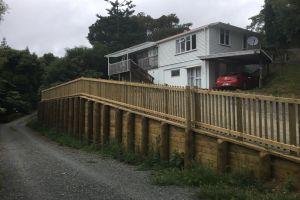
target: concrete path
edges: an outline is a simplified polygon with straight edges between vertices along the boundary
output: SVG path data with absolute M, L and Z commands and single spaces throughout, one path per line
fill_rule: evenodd
M 101 158 L 100 156 L 60 146 L 26 127 L 25 125 L 29 118 L 28 116 L 8 124 L 0 125 L 0 165 L 1 183 L 0 200 L 22 199 L 29 200 L 52 200 L 57 199 L 61 200 L 110 199 L 115 199 L 119 200 L 126 199 L 151 199 L 156 200 L 181 199 L 195 199 L 192 189 L 171 186 L 165 187 L 161 187 L 150 184 L 149 180 L 150 172 L 138 171 L 132 166 L 125 165 L 114 160 Z

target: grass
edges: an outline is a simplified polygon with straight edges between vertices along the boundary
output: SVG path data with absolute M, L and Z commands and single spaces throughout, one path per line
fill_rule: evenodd
M 199 166 L 194 166 L 189 169 L 185 170 L 180 169 L 176 168 L 169 168 L 156 171 L 152 177 L 152 181 L 154 184 L 166 186 L 167 185 L 190 186 L 199 187 L 199 192 L 198 190 L 197 195 L 199 199 L 210 200 L 298 200 L 300 197 L 300 195 L 296 193 L 293 193 L 293 186 L 292 182 L 288 181 L 279 189 L 272 189 L 266 186 L 261 182 L 252 178 L 250 174 L 245 173 L 235 174 L 217 174 L 211 170 L 207 168 Z
M 169 162 L 162 161 L 158 153 L 151 149 L 150 152 L 146 158 L 142 158 L 142 157 L 133 153 L 127 153 L 120 145 L 113 141 L 108 145 L 101 147 L 93 145 L 88 145 L 87 142 L 81 142 L 66 134 L 59 133 L 53 129 L 49 129 L 34 120 L 28 123 L 28 127 L 29 127 L 44 135 L 50 139 L 57 142 L 62 145 L 98 154 L 103 156 L 112 158 L 130 164 L 137 165 L 138 170 L 154 170 L 150 180 L 153 184 L 166 186 L 167 185 L 190 186 L 199 187 L 199 191 L 197 193 L 198 199 L 209 200 L 296 200 L 300 199 L 299 195 L 293 192 L 293 184 L 291 179 L 288 179 L 286 183 L 279 189 L 270 189 L 262 183 L 254 179 L 249 173 L 231 174 L 218 174 L 207 168 L 202 166 L 196 165 L 188 169 L 183 169 L 184 163 L 183 154 L 176 152 L 172 154 Z
M 274 64 L 270 66 L 270 74 L 268 78 L 266 79 L 265 84 L 264 84 L 262 89 L 257 89 L 253 91 L 256 93 L 260 93 L 269 95 L 280 96 L 299 98 L 300 98 L 300 85 L 299 81 L 300 75 L 300 65 L 294 64 L 281 64 L 283 65 L 278 64 Z

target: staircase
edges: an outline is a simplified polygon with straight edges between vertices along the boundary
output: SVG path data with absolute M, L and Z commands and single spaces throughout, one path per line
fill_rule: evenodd
M 131 67 L 130 69 L 131 75 L 133 79 L 134 80 L 138 82 L 151 83 L 153 83 L 153 79 L 154 79 L 148 72 L 140 67 L 134 62 L 131 59 Z

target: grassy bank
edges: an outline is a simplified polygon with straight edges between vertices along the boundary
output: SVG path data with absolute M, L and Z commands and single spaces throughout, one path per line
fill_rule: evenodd
M 300 85 L 299 81 L 300 77 L 300 64 L 274 64 L 270 66 L 270 75 L 266 79 L 262 89 L 257 89 L 253 92 L 258 93 L 267 95 L 282 96 L 289 97 L 300 98 Z
M 196 165 L 188 169 L 183 170 L 183 155 L 175 152 L 171 156 L 170 162 L 162 162 L 158 154 L 150 150 L 148 157 L 144 158 L 133 153 L 128 153 L 119 145 L 115 142 L 111 140 L 111 144 L 100 148 L 99 146 L 89 145 L 85 142 L 81 142 L 65 134 L 59 133 L 53 129 L 50 129 L 40 124 L 35 119 L 27 125 L 31 128 L 39 132 L 50 139 L 57 142 L 61 145 L 67 146 L 98 154 L 104 157 L 110 157 L 126 163 L 137 165 L 137 170 L 153 170 L 151 180 L 153 184 L 162 185 L 169 185 L 190 186 L 199 187 L 199 191 L 197 194 L 199 199 L 216 200 L 295 200 L 300 199 L 299 195 L 293 193 L 293 184 L 291 180 L 289 180 L 279 188 L 275 188 L 268 187 L 264 184 L 254 179 L 246 173 L 236 174 L 226 174 L 220 175 L 207 168 Z

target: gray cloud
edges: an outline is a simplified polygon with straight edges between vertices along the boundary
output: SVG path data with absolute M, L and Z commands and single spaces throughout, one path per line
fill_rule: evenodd
M 10 8 L 9 12 L 4 16 L 4 20 L 0 25 L 0 38 L 6 37 L 9 45 L 18 49 L 23 49 L 28 46 L 30 50 L 40 55 L 44 53 L 51 52 L 59 56 L 63 56 L 66 48 L 71 48 L 75 46 L 91 46 L 86 38 L 88 31 L 88 27 L 96 21 L 96 14 L 100 14 L 105 15 L 108 4 L 102 0 L 5 0 Z M 136 5 L 136 12 L 143 12 L 157 18 L 163 14 L 177 13 L 182 22 L 192 22 L 195 27 L 203 25 L 212 22 L 220 21 L 243 27 L 249 24 L 248 18 L 258 13 L 263 4 L 263 0 L 212 0 L 210 1 L 204 0 L 133 0 Z

